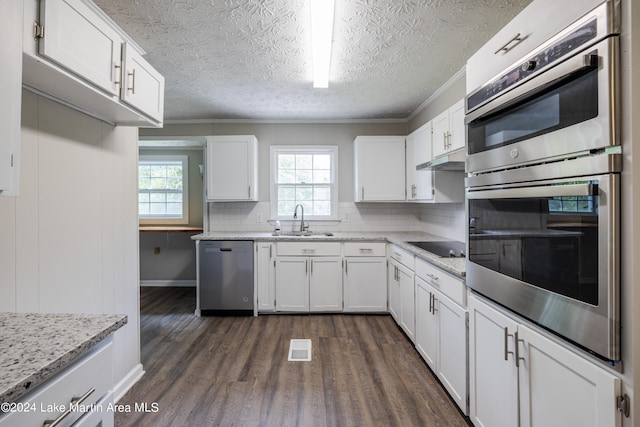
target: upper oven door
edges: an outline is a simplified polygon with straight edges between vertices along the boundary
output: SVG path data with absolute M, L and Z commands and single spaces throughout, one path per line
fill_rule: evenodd
M 617 111 L 616 66 L 618 47 L 618 37 L 610 37 L 580 52 L 561 63 L 468 114 L 466 118 L 468 151 L 467 170 L 473 173 L 538 163 L 547 159 L 569 157 L 582 152 L 618 145 L 618 137 L 616 115 Z

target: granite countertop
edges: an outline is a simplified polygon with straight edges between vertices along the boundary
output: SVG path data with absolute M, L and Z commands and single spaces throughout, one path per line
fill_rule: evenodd
M 466 258 L 456 258 L 440 257 L 415 246 L 405 243 L 411 241 L 441 241 L 452 240 L 424 232 L 400 232 L 396 231 L 382 232 L 336 232 L 330 236 L 320 233 L 309 236 L 299 236 L 281 235 L 275 236 L 270 232 L 220 232 L 210 231 L 192 236 L 192 240 L 243 240 L 266 241 L 383 241 L 395 244 L 442 269 L 464 279 L 466 272 Z
M 67 366 L 96 344 L 127 323 L 127 315 L 61 314 L 33 313 L 18 313 L 0 312 L 0 403 L 17 401 L 25 394 Z

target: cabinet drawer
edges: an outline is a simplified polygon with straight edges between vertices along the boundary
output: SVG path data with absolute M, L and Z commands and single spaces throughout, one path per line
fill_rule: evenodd
M 354 257 L 361 256 L 386 256 L 386 243 L 382 242 L 344 242 L 344 256 L 350 256 Z
M 282 255 L 289 256 L 340 256 L 341 242 L 277 242 L 277 255 L 282 256 Z
M 34 410 L 8 413 L 0 417 L 0 427 L 19 426 L 42 426 L 45 420 L 54 420 L 71 407 L 71 411 L 58 426 L 69 426 L 85 414 L 83 410 L 88 410 L 109 392 L 112 386 L 112 347 L 111 338 L 107 338 L 103 343 L 99 344 L 87 354 L 57 374 L 20 400 L 20 403 Z M 86 395 L 86 399 L 75 403 L 75 407 L 71 406 L 71 401 Z
M 416 258 L 415 263 L 415 271 L 416 275 L 458 304 L 463 307 L 466 307 L 466 295 L 465 286 L 462 280 L 440 269 L 428 262 L 420 258 Z
M 395 260 L 404 265 L 412 270 L 414 270 L 415 257 L 412 253 L 392 244 L 389 247 L 389 257 Z

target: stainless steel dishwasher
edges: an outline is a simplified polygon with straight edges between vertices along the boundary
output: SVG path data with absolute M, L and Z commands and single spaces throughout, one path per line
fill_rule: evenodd
M 212 241 L 200 240 L 198 244 L 198 296 L 200 315 L 252 315 L 254 307 L 254 274 L 253 241 Z

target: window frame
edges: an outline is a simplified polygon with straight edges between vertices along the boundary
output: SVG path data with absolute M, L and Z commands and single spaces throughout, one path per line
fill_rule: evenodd
M 271 145 L 270 150 L 270 211 L 271 220 L 293 220 L 293 211 L 288 215 L 278 215 L 278 185 L 277 181 L 278 171 L 278 163 L 277 159 L 279 154 L 329 154 L 331 157 L 331 182 L 328 184 L 331 189 L 331 196 L 330 200 L 331 208 L 331 215 L 310 215 L 305 212 L 305 220 L 320 221 L 333 221 L 338 220 L 338 194 L 339 190 L 338 173 L 338 145 Z
M 182 213 L 181 217 L 141 217 L 138 207 L 138 215 L 139 224 L 152 225 L 183 225 L 189 223 L 189 193 L 188 189 L 189 173 L 189 166 L 188 155 L 148 155 L 140 154 L 138 160 L 138 169 L 140 166 L 141 162 L 149 161 L 168 162 L 176 162 L 178 161 L 182 163 Z M 138 184 L 138 205 L 139 207 L 139 196 L 140 188 Z M 138 183 L 139 185 L 139 173 L 138 175 Z

